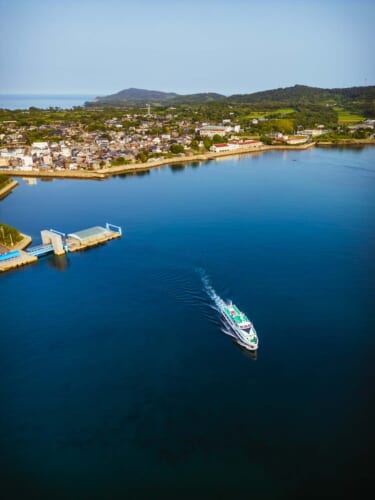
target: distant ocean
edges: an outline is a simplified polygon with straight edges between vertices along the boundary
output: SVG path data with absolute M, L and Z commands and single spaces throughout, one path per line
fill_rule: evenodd
M 87 101 L 95 99 L 95 95 L 77 94 L 66 95 L 38 94 L 0 94 L 0 109 L 27 109 L 30 107 L 35 107 L 44 109 L 48 109 L 50 107 L 57 107 L 67 109 L 72 108 L 75 106 L 82 106 Z

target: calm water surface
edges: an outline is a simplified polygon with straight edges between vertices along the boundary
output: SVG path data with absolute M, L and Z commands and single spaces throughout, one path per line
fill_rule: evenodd
M 68 233 L 108 221 L 124 227 L 124 237 L 92 250 L 59 258 L 51 257 L 0 278 L 1 321 L 0 332 L 0 456 L 3 491 L 9 492 L 7 498 L 188 498 L 254 498 L 258 499 L 341 498 L 351 492 L 357 497 L 371 478 L 370 460 L 374 442 L 374 352 L 375 148 L 355 150 L 317 149 L 304 152 L 275 152 L 187 166 L 166 167 L 141 176 L 119 177 L 103 181 L 39 181 L 34 186 L 23 183 L 0 204 L 1 218 L 39 240 L 39 230 L 52 227 Z M 201 278 L 206 276 L 219 296 L 232 300 L 253 319 L 261 340 L 256 361 L 241 351 L 225 333 Z
M 13 110 L 20 109 L 27 109 L 30 107 L 36 107 L 42 109 L 47 109 L 50 107 L 57 107 L 65 109 L 73 108 L 75 106 L 83 106 L 86 101 L 92 101 L 95 96 L 93 95 L 72 94 L 64 95 L 50 95 L 28 94 L 0 94 L 0 108 Z

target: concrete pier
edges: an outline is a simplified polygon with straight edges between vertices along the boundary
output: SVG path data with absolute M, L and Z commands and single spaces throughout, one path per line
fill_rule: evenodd
M 120 227 L 117 231 L 109 229 L 108 224 L 105 228 L 98 226 L 93 227 L 73 233 L 68 234 L 66 242 L 69 252 L 80 251 L 106 242 L 107 241 L 117 238 L 119 238 L 123 235 Z
M 71 233 L 67 235 L 53 229 L 41 231 L 42 245 L 32 246 L 25 253 L 21 248 L 27 246 L 31 242 L 31 238 L 24 235 L 22 242 L 20 242 L 18 248 L 15 247 L 11 249 L 0 246 L 0 272 L 5 271 L 35 262 L 41 257 L 53 252 L 56 255 L 62 255 L 68 252 L 74 252 L 79 251 L 102 244 L 108 241 L 122 236 L 122 228 L 108 223 L 103 227 L 97 226 Z
M 65 251 L 62 237 L 61 235 L 56 233 L 49 230 L 42 230 L 41 233 L 41 237 L 43 245 L 47 245 L 51 244 L 55 255 L 61 255 L 65 254 Z
M 17 255 L 11 256 L 8 258 L 0 261 L 0 272 L 2 272 L 17 268 L 26 265 L 34 263 L 38 260 L 36 256 L 32 256 L 22 250 L 18 250 Z M 8 252 L 12 254 L 17 252 Z M 4 253 L 3 256 L 7 256 Z

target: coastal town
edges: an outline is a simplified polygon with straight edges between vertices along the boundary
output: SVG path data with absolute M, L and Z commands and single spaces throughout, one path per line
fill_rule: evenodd
M 325 123 L 316 123 L 312 129 L 299 126 L 293 131 L 283 125 L 286 120 L 281 116 L 280 129 L 275 129 L 275 119 L 270 132 L 265 127 L 267 121 L 271 122 L 267 115 L 249 119 L 245 123 L 242 119 L 237 120 L 233 111 L 219 120 L 201 120 L 202 116 L 196 116 L 172 107 L 164 110 L 162 114 L 149 108 L 142 110 L 116 110 L 112 113 L 107 109 L 102 119 L 95 117 L 95 126 L 83 119 L 61 119 L 57 110 L 51 113 L 53 120 L 34 119 L 38 111 L 26 110 L 22 111 L 22 120 L 19 111 L 16 119 L 10 120 L 6 114 L 0 117 L 0 170 L 5 174 L 30 174 L 82 172 L 107 172 L 116 167 L 144 164 L 151 166 L 155 163 L 193 158 L 206 153 L 223 153 L 230 154 L 255 151 L 267 146 L 276 146 L 293 147 L 306 145 L 321 139 L 332 131 Z M 366 120 L 348 125 L 345 129 L 346 134 L 353 137 L 363 137 L 370 141 L 374 139 L 375 120 Z M 44 117 L 48 116 L 48 111 L 39 111 Z

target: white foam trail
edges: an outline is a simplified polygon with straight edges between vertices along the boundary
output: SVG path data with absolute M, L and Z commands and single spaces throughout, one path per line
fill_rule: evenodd
M 210 282 L 209 278 L 206 272 L 202 269 L 197 269 L 198 273 L 200 274 L 204 289 L 207 294 L 213 303 L 213 307 L 217 312 L 221 313 L 223 305 L 224 306 L 228 304 L 217 294 L 215 290 L 212 286 Z M 228 328 L 226 324 L 222 322 L 220 330 L 225 334 L 233 338 L 236 338 L 232 331 Z
M 200 269 L 198 269 L 199 274 L 200 274 L 204 289 L 216 307 L 215 308 L 220 312 L 222 307 L 226 304 L 224 300 L 218 295 L 212 286 L 208 277 L 204 270 Z

